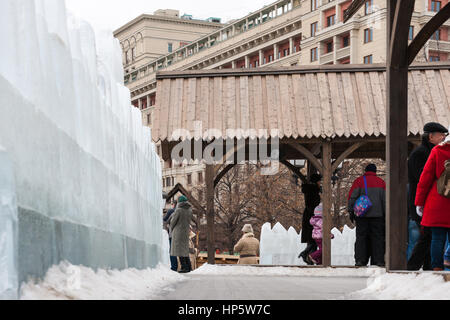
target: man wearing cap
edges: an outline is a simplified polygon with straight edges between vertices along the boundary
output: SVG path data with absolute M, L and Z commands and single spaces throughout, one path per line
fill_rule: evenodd
M 423 266 L 423 270 L 431 270 L 431 256 L 430 252 L 431 244 L 431 229 L 420 227 L 422 218 L 417 213 L 415 202 L 418 184 L 425 165 L 433 148 L 437 145 L 444 141 L 449 131 L 441 124 L 432 122 L 428 123 L 424 126 L 424 133 L 422 137 L 422 144 L 412 152 L 408 161 L 408 181 L 409 185 L 408 202 L 409 228 L 408 263 L 408 271 L 420 270 Z
M 370 164 L 366 167 L 364 176 L 360 177 L 356 179 L 350 191 L 348 199 L 348 209 L 352 222 L 356 222 L 356 233 L 355 256 L 356 266 L 361 267 L 366 267 L 371 258 L 371 265 L 383 267 L 385 264 L 385 224 L 386 202 L 386 182 L 377 176 L 377 168 L 375 164 Z M 354 208 L 357 199 L 363 195 L 367 195 L 371 202 L 372 206 L 363 217 L 355 217 Z M 366 193 L 366 183 L 367 185 L 367 194 Z

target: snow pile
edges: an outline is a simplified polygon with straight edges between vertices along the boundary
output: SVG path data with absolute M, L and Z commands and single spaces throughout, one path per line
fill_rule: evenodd
M 306 268 L 284 267 L 263 267 L 241 266 L 228 266 L 224 265 L 222 266 L 205 264 L 191 274 L 200 275 L 238 276 L 288 276 L 323 277 L 369 277 L 378 276 L 384 274 L 386 270 L 377 267 L 363 268 Z
M 446 282 L 442 276 L 429 273 L 424 273 L 420 274 L 386 274 L 371 278 L 368 281 L 368 287 L 365 289 L 352 294 L 347 298 L 351 299 L 357 299 L 400 300 L 450 300 L 450 282 Z
M 143 270 L 129 269 L 123 271 L 111 270 L 99 270 L 95 272 L 90 268 L 74 266 L 66 262 L 62 262 L 60 265 L 52 267 L 48 272 L 43 282 L 36 284 L 30 282 L 21 286 L 21 300 L 149 300 L 161 294 L 161 291 L 166 291 L 175 284 L 187 278 L 175 272 L 171 271 L 169 267 L 161 264 L 156 268 Z
M 305 266 L 306 264 L 298 255 L 306 248 L 306 244 L 301 243 L 301 231 L 299 235 L 295 229 L 291 227 L 287 230 L 278 222 L 272 230 L 270 222 L 263 225 L 261 233 L 260 262 L 261 265 L 282 265 Z M 356 239 L 356 230 L 345 226 L 342 234 L 337 228 L 332 230 L 332 234 L 336 237 L 332 240 L 332 266 L 351 266 L 355 265 L 354 252 L 354 246 Z

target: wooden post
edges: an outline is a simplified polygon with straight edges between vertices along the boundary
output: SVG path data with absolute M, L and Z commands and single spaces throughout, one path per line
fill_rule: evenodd
M 208 264 L 213 265 L 215 264 L 215 254 L 216 250 L 215 243 L 215 235 L 214 212 L 214 182 L 215 174 L 214 165 L 206 165 L 206 170 L 205 179 L 206 185 L 207 191 L 206 189 L 207 211 L 207 236 L 208 258 Z
M 331 157 L 332 145 L 330 140 L 328 140 L 323 142 L 322 147 L 323 180 L 323 192 L 322 196 L 323 210 L 323 267 L 331 267 L 331 240 L 332 218 L 331 212 L 332 204 L 332 179 L 331 181 L 332 173 L 332 161 Z
M 387 168 L 388 174 L 386 208 L 387 229 L 386 266 L 389 271 L 396 270 L 406 270 L 407 232 L 407 177 L 408 139 L 408 51 L 408 32 L 415 1 L 405 0 L 388 0 L 387 35 L 388 42 L 387 51 Z

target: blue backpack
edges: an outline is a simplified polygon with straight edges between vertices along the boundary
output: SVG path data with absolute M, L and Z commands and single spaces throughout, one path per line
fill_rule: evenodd
M 364 175 L 365 191 L 366 194 L 361 196 L 357 199 L 355 204 L 354 207 L 354 212 L 357 217 L 362 217 L 366 215 L 368 211 L 372 208 L 373 205 L 371 201 L 368 196 L 368 190 L 366 177 Z

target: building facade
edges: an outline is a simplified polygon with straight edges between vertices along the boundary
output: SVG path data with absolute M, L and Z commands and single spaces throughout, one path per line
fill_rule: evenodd
M 144 124 L 152 127 L 152 114 L 156 100 L 156 71 L 268 67 L 303 65 L 348 64 L 363 64 L 382 63 L 386 61 L 386 23 L 387 9 L 385 0 L 369 0 L 349 22 L 343 23 L 344 14 L 352 2 L 351 0 L 280 0 L 198 38 L 190 43 L 176 48 L 171 52 L 153 59 L 147 59 L 136 65 L 132 72 L 126 72 L 125 81 L 131 92 L 133 105 L 142 111 Z M 450 43 L 448 37 L 450 20 L 433 36 L 418 57 L 418 61 L 429 61 L 448 60 L 450 51 Z M 410 30 L 411 41 L 421 29 L 449 0 L 417 0 Z M 189 173 L 193 169 L 182 166 L 175 168 L 170 164 L 166 164 L 164 176 L 172 179 L 165 181 L 165 190 L 169 189 L 179 182 L 189 187 L 187 175 L 202 171 L 203 166 L 195 166 L 195 172 Z M 139 28 L 130 22 L 128 29 Z

